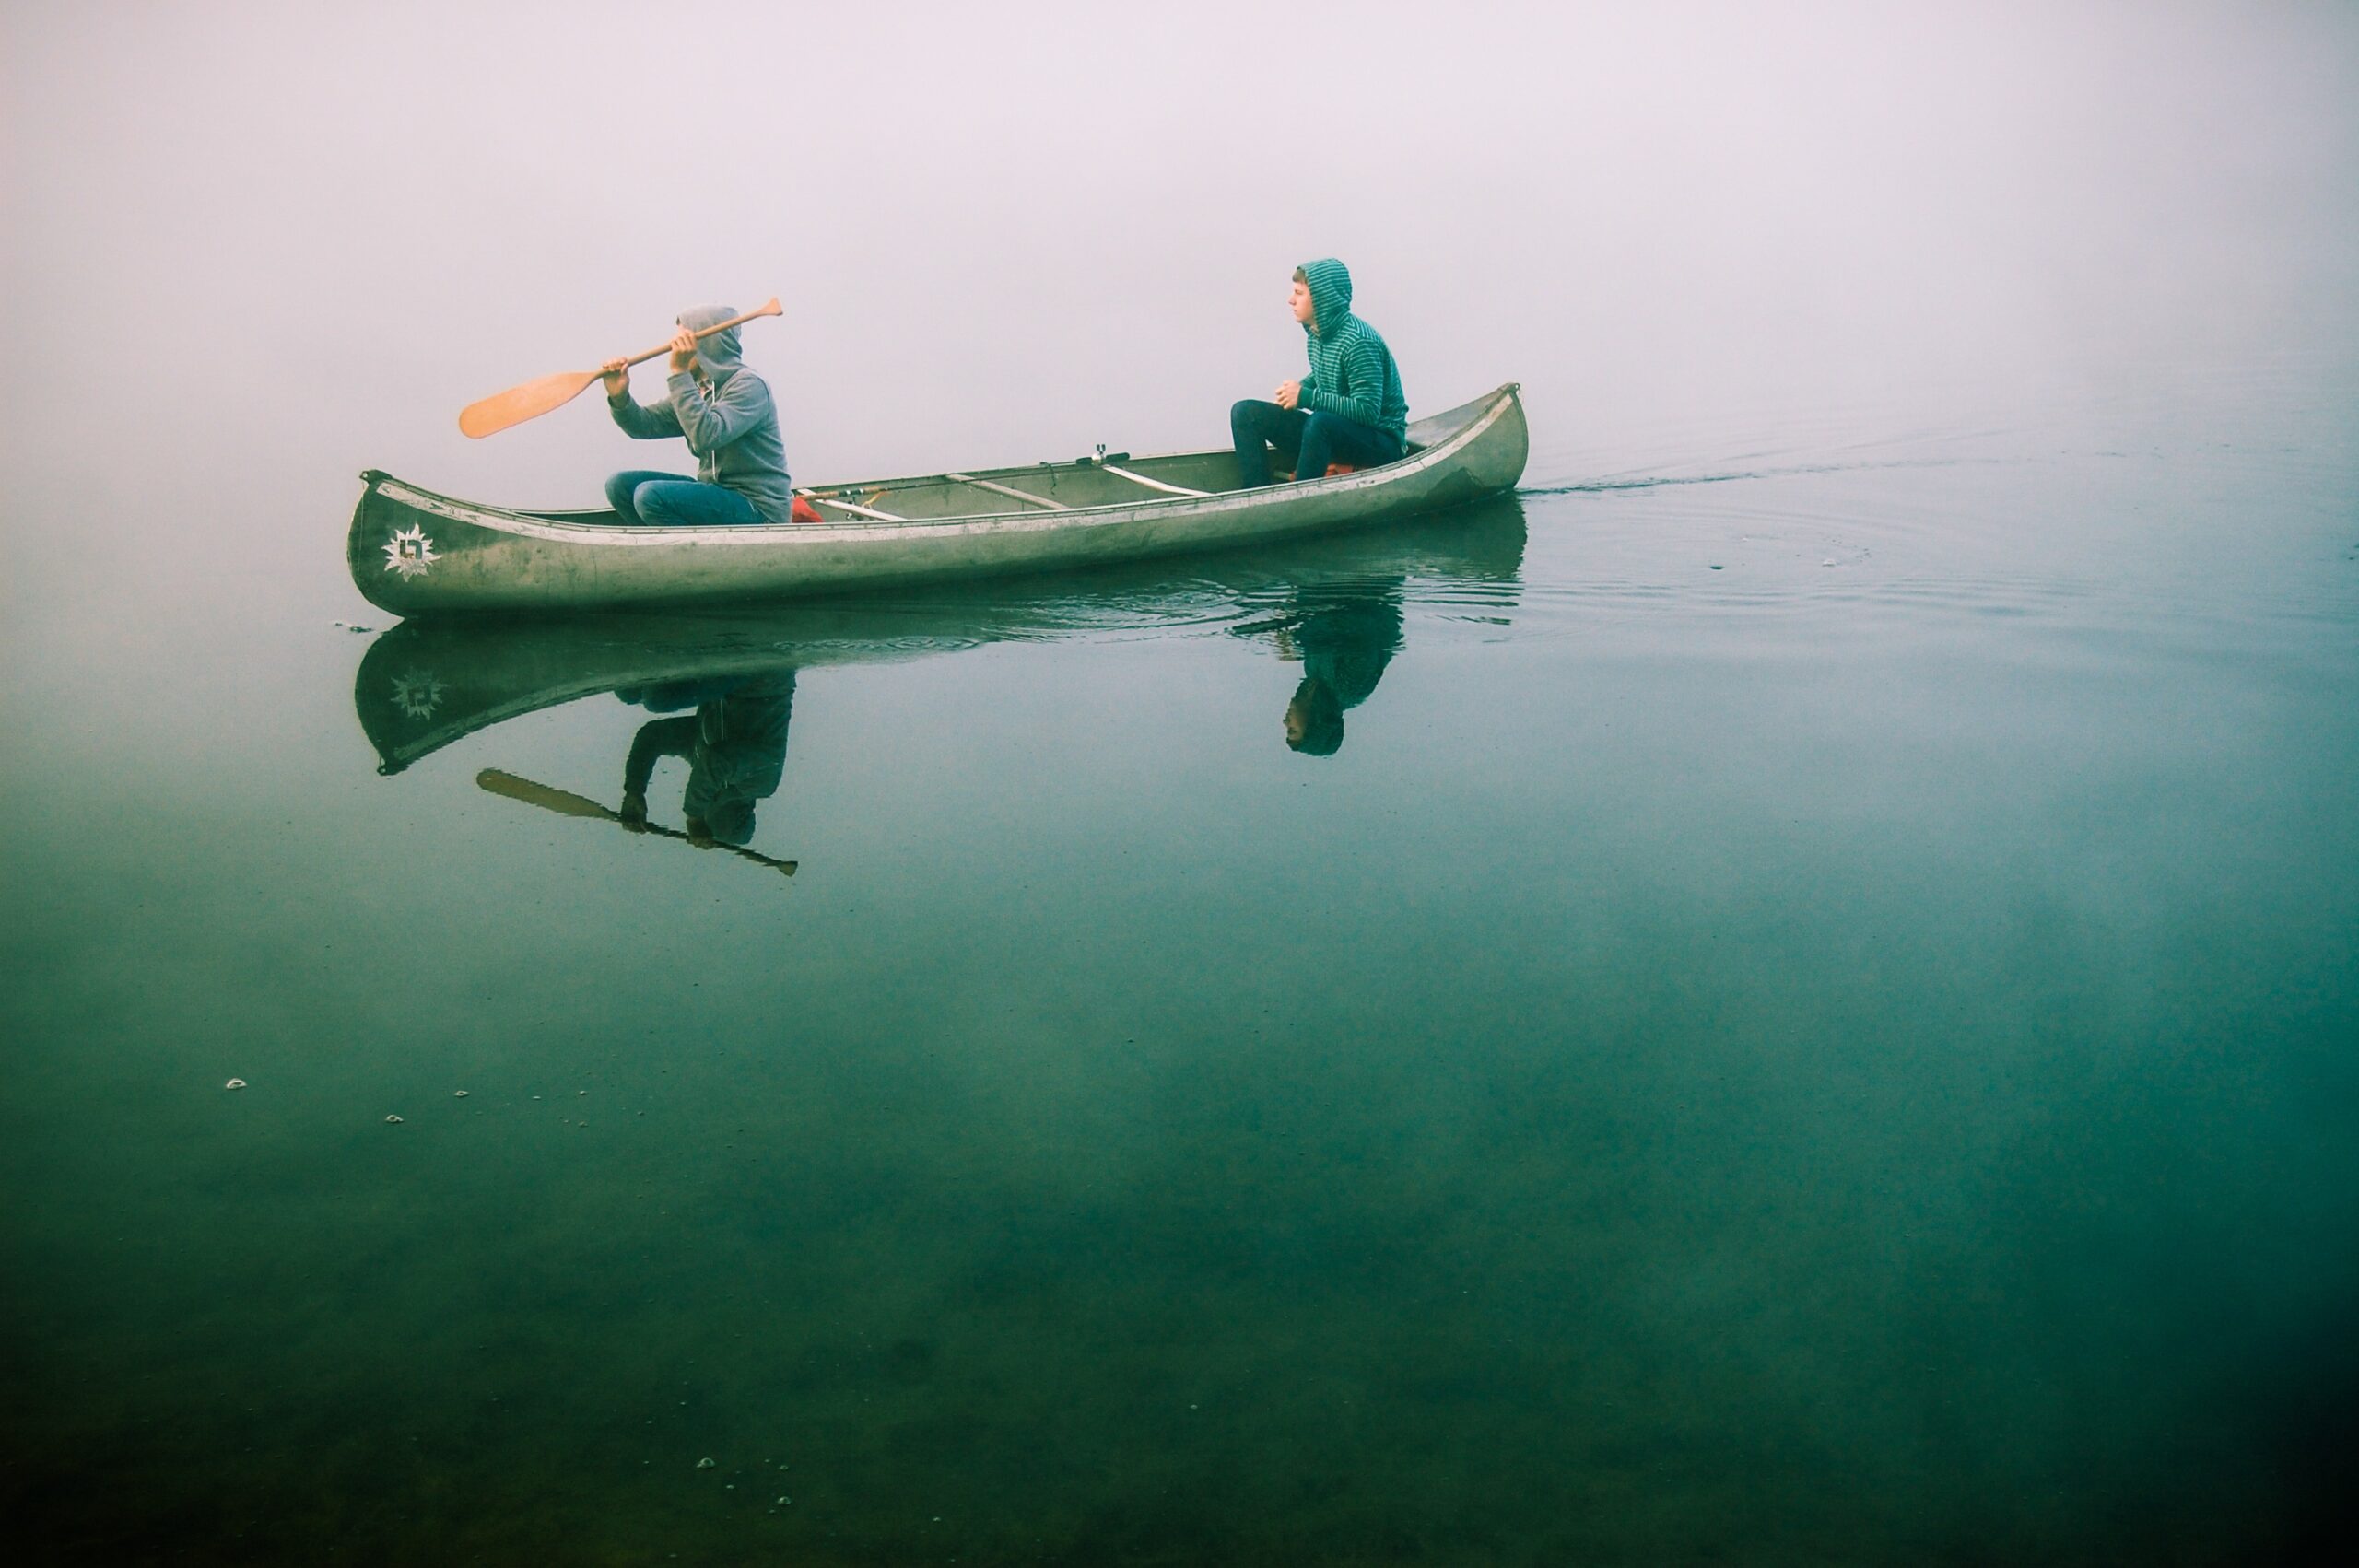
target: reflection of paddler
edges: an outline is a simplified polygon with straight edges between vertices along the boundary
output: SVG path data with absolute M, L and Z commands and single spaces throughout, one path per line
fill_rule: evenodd
M 1332 755 L 1344 743 L 1344 712 L 1371 696 L 1393 654 L 1402 647 L 1403 618 L 1398 590 L 1343 600 L 1307 614 L 1278 634 L 1281 653 L 1300 659 L 1305 673 L 1285 714 L 1285 738 L 1294 751 L 1319 756 Z
M 694 705 L 694 713 L 651 721 L 639 729 L 627 760 L 621 816 L 628 826 L 646 824 L 646 792 L 658 760 L 666 755 L 686 758 L 691 769 L 682 803 L 690 837 L 742 847 L 754 836 L 756 802 L 774 793 L 781 780 L 794 689 L 794 671 L 785 670 L 747 676 L 617 690 L 616 696 L 661 714 Z

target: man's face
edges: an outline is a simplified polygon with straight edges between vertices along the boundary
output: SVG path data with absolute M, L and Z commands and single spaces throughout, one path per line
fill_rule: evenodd
M 1295 319 L 1299 324 L 1309 325 L 1314 323 L 1315 310 L 1310 290 L 1306 283 L 1297 279 L 1293 282 L 1289 303 Z
M 1284 717 L 1284 726 L 1285 738 L 1289 746 L 1299 746 L 1308 730 L 1308 718 L 1299 702 L 1289 703 Z

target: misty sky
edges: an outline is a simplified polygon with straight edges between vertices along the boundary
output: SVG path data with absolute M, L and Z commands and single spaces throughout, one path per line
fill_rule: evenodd
M 20 358 L 0 414 L 0 505 L 14 526 L 66 504 L 109 539 L 156 527 L 158 472 L 200 492 L 280 482 L 346 505 L 362 465 L 498 502 L 582 505 L 628 453 L 592 401 L 483 444 L 455 435 L 456 409 L 510 383 L 659 342 L 681 305 L 784 297 L 787 317 L 752 329 L 748 355 L 779 389 L 797 481 L 1224 441 L 1226 404 L 1297 371 L 1300 345 L 1283 308 L 1289 268 L 1316 253 L 1346 258 L 1423 413 L 1520 379 L 1533 414 L 1536 481 L 1711 450 L 1834 410 L 1853 432 L 2001 415 L 2015 397 L 2283 353 L 2351 353 L 2359 236 L 2359 9 L 2344 6 L 2022 5 L 1387 7 L 1383 6 L 630 7 L 10 6 L 0 19 L 6 76 L 6 329 Z

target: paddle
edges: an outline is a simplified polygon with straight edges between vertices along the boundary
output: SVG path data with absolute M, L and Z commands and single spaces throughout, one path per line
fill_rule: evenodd
M 484 790 L 567 815 L 623 823 L 620 814 L 592 800 L 493 768 L 479 772 L 476 782 Z M 722 849 L 792 877 L 800 862 L 776 860 L 746 848 L 710 842 L 709 846 Z M 642 825 L 645 832 L 664 837 L 695 843 L 687 833 L 650 823 Z
M 469 438 L 480 439 L 549 412 L 567 404 L 601 378 L 602 370 L 554 374 L 518 386 L 469 405 L 459 415 L 460 429 Z M 698 340 L 764 316 L 781 315 L 780 302 L 775 297 L 759 309 L 697 331 Z M 669 352 L 669 343 L 627 357 L 625 364 L 633 366 Z

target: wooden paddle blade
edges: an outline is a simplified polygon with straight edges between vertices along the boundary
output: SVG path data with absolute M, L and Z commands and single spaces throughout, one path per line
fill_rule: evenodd
M 595 801 L 495 769 L 479 771 L 476 782 L 484 790 L 571 816 L 613 820 L 617 814 Z
M 569 402 L 601 378 L 598 370 L 555 374 L 530 381 L 469 405 L 458 417 L 463 434 L 477 439 L 547 413 Z

